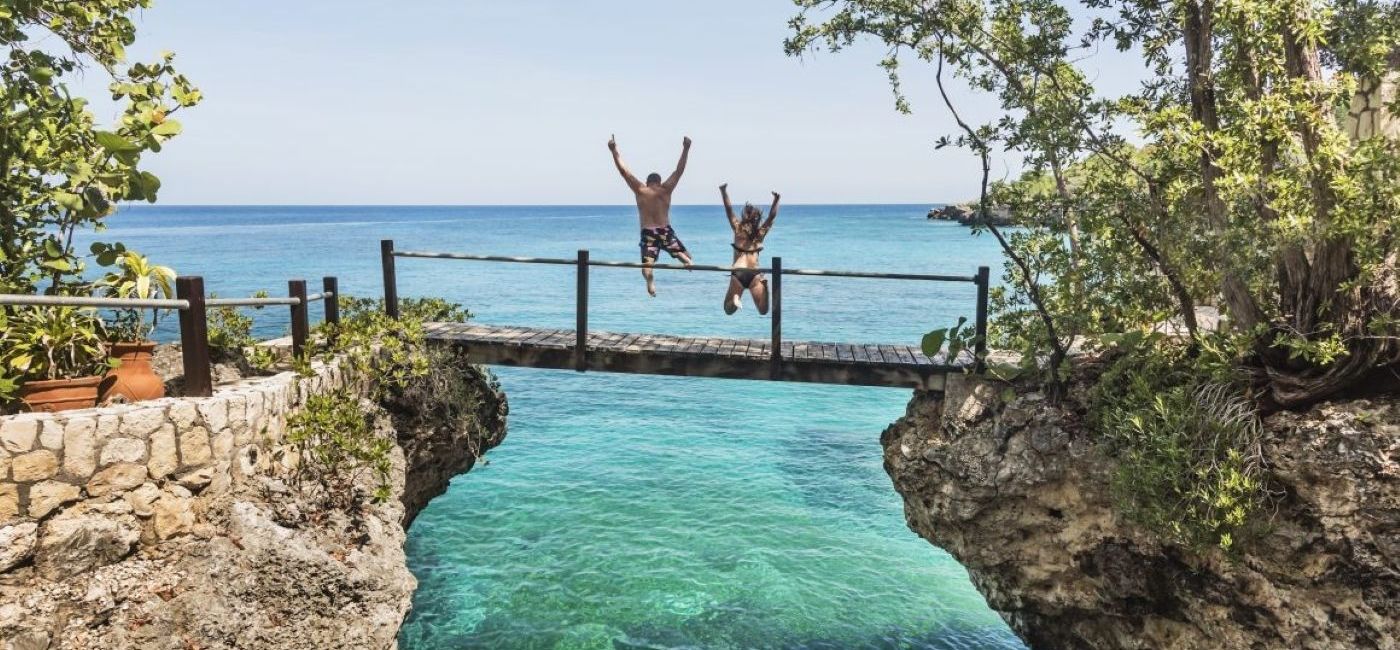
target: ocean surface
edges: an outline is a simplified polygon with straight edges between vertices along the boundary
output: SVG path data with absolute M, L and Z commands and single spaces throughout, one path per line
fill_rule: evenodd
M 423 512 L 409 533 L 408 561 L 420 584 L 399 641 L 403 649 L 923 649 L 1023 647 L 972 586 L 962 566 L 906 528 L 900 500 L 882 469 L 879 433 L 905 411 L 906 390 L 496 368 L 512 408 L 506 441 Z M 636 211 L 630 207 L 217 207 L 137 206 L 123 209 L 96 238 L 124 243 L 185 274 L 203 275 L 209 292 L 238 297 L 260 289 L 283 295 L 287 279 L 338 276 L 344 294 L 380 296 L 379 239 L 394 238 L 399 249 L 571 258 L 586 248 L 596 261 L 638 258 Z M 785 267 L 973 275 L 978 265 L 1001 266 L 995 242 L 952 224 L 925 220 L 926 206 L 789 206 L 783 208 L 764 255 L 782 255 Z M 974 315 L 973 285 L 802 277 L 784 278 L 784 333 L 788 339 L 916 344 L 923 332 Z M 482 323 L 572 328 L 575 274 L 571 267 L 402 259 L 397 262 L 401 296 L 442 296 L 466 305 Z M 721 309 L 727 277 L 717 273 L 658 271 L 659 298 L 649 298 L 636 269 L 592 269 L 590 326 L 603 330 L 765 338 L 771 325 L 749 305 L 730 318 Z M 721 207 L 674 207 L 673 224 L 699 263 L 728 265 L 730 236 Z M 260 335 L 283 335 L 288 329 L 283 308 L 255 312 Z

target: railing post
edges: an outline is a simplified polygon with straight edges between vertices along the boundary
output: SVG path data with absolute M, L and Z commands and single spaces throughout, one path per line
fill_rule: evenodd
M 290 306 L 293 357 L 299 358 L 304 354 L 309 332 L 309 325 L 306 281 L 301 279 L 289 280 L 289 297 L 299 301 Z
M 586 371 L 588 367 L 587 350 L 588 328 L 589 260 L 589 250 L 578 250 L 577 257 L 576 329 L 575 369 L 580 372 Z
M 395 319 L 399 318 L 400 312 L 398 298 L 394 255 L 394 240 L 381 240 L 381 254 L 384 288 L 385 311 L 388 316 Z
M 212 384 L 207 329 L 205 295 L 202 276 L 180 276 L 175 279 L 177 298 L 188 302 L 189 307 L 179 312 L 179 319 L 184 372 L 184 395 L 191 397 L 207 397 L 212 395 Z
M 339 307 L 338 302 L 339 298 L 338 279 L 333 276 L 327 276 L 323 278 L 323 297 L 324 318 L 325 322 L 332 324 L 339 324 L 340 320 Z
M 979 266 L 976 283 L 977 289 L 975 358 L 976 356 L 975 372 L 981 373 L 986 371 L 988 315 L 988 299 L 990 275 L 990 269 L 986 266 Z
M 779 379 L 781 375 L 781 367 L 782 355 L 781 351 L 782 341 L 782 257 L 773 257 L 771 261 L 772 271 L 772 278 L 770 296 L 771 320 L 771 368 L 770 372 L 773 379 Z

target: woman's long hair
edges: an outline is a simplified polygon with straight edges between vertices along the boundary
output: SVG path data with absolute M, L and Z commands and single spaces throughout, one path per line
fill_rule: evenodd
M 751 203 L 746 203 L 742 211 L 739 228 L 739 234 L 751 244 L 758 241 L 763 213 Z

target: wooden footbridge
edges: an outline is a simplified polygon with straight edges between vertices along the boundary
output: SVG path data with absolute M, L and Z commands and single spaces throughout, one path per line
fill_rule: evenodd
M 971 276 L 783 269 L 781 257 L 773 257 L 769 268 L 749 269 L 768 274 L 772 333 L 768 340 L 731 339 L 591 331 L 588 326 L 589 270 L 594 267 L 645 268 L 641 263 L 591 260 L 587 250 L 579 250 L 576 259 L 518 257 L 396 250 L 392 239 L 380 242 L 386 307 L 392 317 L 399 316 L 395 259 L 404 258 L 575 266 L 577 279 L 576 326 L 573 330 L 483 325 L 475 323 L 428 323 L 426 332 L 430 342 L 457 347 L 479 364 L 611 372 L 913 388 L 942 390 L 947 373 L 982 370 L 985 359 L 989 268 L 984 266 Z M 952 359 L 943 353 L 929 358 L 918 347 L 880 344 L 784 341 L 782 335 L 782 280 L 786 275 L 966 283 L 976 284 L 975 348 Z M 733 267 L 695 265 L 653 264 L 649 268 L 729 273 Z

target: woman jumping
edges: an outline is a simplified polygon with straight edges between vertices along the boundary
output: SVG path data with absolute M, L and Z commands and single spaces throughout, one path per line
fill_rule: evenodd
M 720 187 L 726 214 L 734 234 L 732 246 L 734 250 L 733 266 L 736 270 L 732 271 L 728 289 L 724 299 L 724 312 L 730 316 L 741 308 L 741 298 L 744 291 L 748 291 L 759 313 L 767 315 L 769 307 L 766 279 L 757 271 L 740 269 L 759 269 L 759 254 L 763 249 L 762 244 L 777 217 L 780 195 L 773 191 L 773 202 L 767 217 L 764 221 L 762 211 L 751 204 L 745 205 L 741 219 L 736 217 L 725 184 Z

